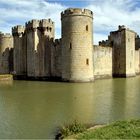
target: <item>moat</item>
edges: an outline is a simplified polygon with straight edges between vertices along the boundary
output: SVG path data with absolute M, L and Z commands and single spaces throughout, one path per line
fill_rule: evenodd
M 53 138 L 59 126 L 61 126 L 66 123 L 69 123 L 74 120 L 90 124 L 106 124 L 118 120 L 135 119 L 140 118 L 140 76 L 132 78 L 127 78 L 99 80 L 93 83 L 65 83 L 49 82 L 27 81 L 14 81 L 10 83 L 0 83 L 0 138 L 41 138 Z

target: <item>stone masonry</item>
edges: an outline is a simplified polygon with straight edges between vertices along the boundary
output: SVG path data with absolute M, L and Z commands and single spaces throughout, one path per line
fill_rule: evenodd
M 27 76 L 30 77 L 35 78 L 33 77 L 40 78 L 51 77 L 51 48 L 54 38 L 54 22 L 53 22 L 49 19 L 45 19 L 41 20 L 33 20 L 26 23 L 26 27 L 27 45 Z
M 13 37 L 8 34 L 4 34 L 0 33 L 0 74 L 4 74 L 13 73 L 15 78 L 20 79 L 28 79 L 51 80 L 58 80 L 72 82 L 89 82 L 99 78 L 118 77 L 125 77 L 134 76 L 140 73 L 140 39 L 138 35 L 133 31 L 127 28 L 123 25 L 118 27 L 118 30 L 110 32 L 107 40 L 103 40 L 99 42 L 99 45 L 93 45 L 93 12 L 87 9 L 69 8 L 61 13 L 62 35 L 61 39 L 55 39 L 55 31 L 54 22 L 50 19 L 46 19 L 38 20 L 36 19 L 26 22 L 25 26 L 18 25 L 12 28 L 12 33 Z
M 104 78 L 108 78 L 112 77 L 112 47 L 108 46 L 98 45 L 100 46 L 95 45 L 94 48 L 94 75 L 95 79 Z
M 14 54 L 13 58 L 14 62 L 14 74 L 18 76 L 22 76 L 26 75 L 26 50 L 25 33 L 24 35 L 25 28 L 24 26 L 18 25 L 12 28 L 13 41 L 14 43 L 13 42 L 14 48 Z
M 8 74 L 13 71 L 13 38 L 10 34 L 6 34 L 0 33 L 0 74 Z
M 62 64 L 62 79 L 65 81 L 72 81 L 77 82 L 75 81 L 81 82 L 92 81 L 94 80 L 93 67 L 93 15 L 92 11 L 84 9 L 85 10 L 79 9 L 68 9 L 61 13 L 62 27 L 62 62 L 65 62 L 63 63 Z
M 119 26 L 119 29 L 116 31 L 110 33 L 110 40 L 112 44 L 113 48 L 112 57 L 113 55 L 112 61 L 113 59 L 113 76 L 118 77 L 124 77 L 135 76 L 136 72 L 135 71 L 135 37 L 136 33 L 133 31 L 127 28 L 124 27 L 126 26 Z

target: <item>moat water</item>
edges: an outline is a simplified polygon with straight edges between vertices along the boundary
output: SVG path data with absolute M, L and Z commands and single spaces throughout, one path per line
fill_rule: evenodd
M 140 118 L 140 77 L 135 77 L 135 78 L 98 80 L 93 83 L 66 83 L 48 82 L 26 81 L 16 81 L 9 83 L 0 83 L 0 138 L 23 138 L 23 139 L 27 138 L 31 139 L 32 138 L 54 138 L 59 126 L 77 120 L 80 122 L 87 124 L 107 124 L 117 120 L 121 120 L 134 119 Z

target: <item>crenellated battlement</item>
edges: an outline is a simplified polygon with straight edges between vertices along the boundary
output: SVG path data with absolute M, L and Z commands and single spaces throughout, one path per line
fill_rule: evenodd
M 0 56 L 1 54 L 1 53 L 5 52 L 6 49 L 10 50 L 8 49 L 13 48 L 13 38 L 11 34 L 9 33 L 2 33 L 1 31 L 0 36 Z
M 12 34 L 15 35 L 23 34 L 25 30 L 25 27 L 21 25 L 16 25 L 18 26 L 14 26 L 12 29 Z
M 25 25 L 26 27 L 26 29 L 37 29 L 35 28 L 39 27 L 39 25 L 40 21 L 36 19 L 34 19 L 25 23 L 27 24 Z
M 54 22 L 50 19 L 44 19 L 40 20 L 40 21 L 38 29 L 42 30 L 42 31 L 46 29 L 49 33 L 49 30 L 51 32 L 54 27 Z
M 99 41 L 99 46 L 107 46 L 112 47 L 111 44 L 110 40 L 108 39 L 109 40 L 105 40 Z
M 40 19 L 40 23 L 39 26 L 42 27 L 49 27 L 47 26 L 51 27 L 55 24 L 54 23 L 51 19 L 42 19 L 41 21 Z
M 126 29 L 125 25 L 119 25 L 118 28 L 118 30 L 121 30 Z
M 54 23 L 51 19 L 47 19 L 37 20 L 36 19 L 26 22 L 26 30 L 38 29 L 42 30 L 47 29 L 47 31 L 51 31 L 52 29 L 53 27 L 54 29 Z
M 135 37 L 136 39 L 140 39 L 140 36 L 136 33 Z
M 93 12 L 92 11 L 87 9 L 74 8 L 71 8 L 67 9 L 65 11 L 61 12 L 61 18 L 65 17 L 66 16 L 73 16 L 77 15 L 88 16 L 92 18 L 93 18 Z
M 117 34 L 117 33 L 122 31 L 125 30 L 129 31 L 136 34 L 137 33 L 132 30 L 128 28 L 124 25 L 120 25 L 119 24 L 118 29 L 119 30 L 110 32 L 110 36 L 112 34 Z
M 0 32 L 0 38 L 11 38 L 13 36 L 9 33 L 4 33 Z
M 61 39 L 55 39 L 54 44 L 54 46 L 60 45 L 61 43 Z

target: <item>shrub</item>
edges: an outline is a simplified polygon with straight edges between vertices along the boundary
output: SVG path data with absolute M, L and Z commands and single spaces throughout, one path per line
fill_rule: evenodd
M 82 124 L 76 121 L 75 121 L 71 124 L 69 124 L 61 127 L 60 129 L 60 133 L 58 134 L 62 137 L 61 138 L 67 137 L 67 136 L 75 134 L 80 133 L 86 130 L 86 127 Z

